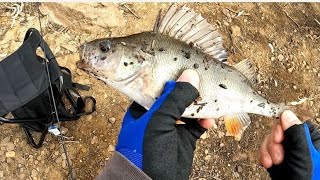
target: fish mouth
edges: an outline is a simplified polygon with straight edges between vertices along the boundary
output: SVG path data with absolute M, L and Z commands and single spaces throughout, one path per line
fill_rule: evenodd
M 80 60 L 76 62 L 76 66 L 80 69 L 85 69 L 89 67 L 87 63 L 83 60 Z

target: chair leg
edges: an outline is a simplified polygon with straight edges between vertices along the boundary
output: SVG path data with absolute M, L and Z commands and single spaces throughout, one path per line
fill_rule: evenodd
M 48 132 L 48 130 L 47 129 L 43 131 L 39 140 L 38 143 L 35 143 L 35 141 L 29 129 L 23 127 L 23 129 L 27 137 L 28 141 L 31 145 L 32 146 L 37 149 L 41 147 L 43 144 L 45 137 Z

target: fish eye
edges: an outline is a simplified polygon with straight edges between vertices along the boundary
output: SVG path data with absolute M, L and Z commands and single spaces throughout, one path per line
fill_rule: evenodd
M 106 53 L 107 52 L 111 49 L 111 41 L 107 40 L 108 41 L 104 41 L 99 43 L 99 47 L 101 51 L 102 52 Z

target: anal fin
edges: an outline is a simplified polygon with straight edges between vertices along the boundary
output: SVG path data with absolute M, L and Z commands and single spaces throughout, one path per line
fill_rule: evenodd
M 250 125 L 251 121 L 249 115 L 247 114 L 237 114 L 239 115 L 225 116 L 224 117 L 224 121 L 227 132 L 226 136 L 234 136 L 235 138 L 235 140 L 240 141 L 241 138 L 246 128 Z

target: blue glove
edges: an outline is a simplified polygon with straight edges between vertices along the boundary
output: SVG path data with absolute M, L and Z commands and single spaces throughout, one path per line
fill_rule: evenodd
M 193 157 L 197 139 L 207 130 L 200 126 L 196 119 L 192 119 L 180 118 L 185 110 L 199 95 L 197 89 L 187 82 L 182 82 L 168 81 L 165 86 L 162 94 L 151 107 L 149 112 L 135 102 L 130 106 L 124 118 L 117 143 L 116 150 L 124 156 L 153 179 L 188 179 L 192 166 Z M 176 124 L 176 120 L 184 120 L 186 124 Z
M 319 180 L 320 178 L 320 133 L 313 125 L 309 120 L 306 123 L 295 125 L 284 131 L 284 138 L 283 145 L 285 154 L 283 162 L 279 165 L 274 165 L 268 169 L 269 174 L 272 179 L 281 180 L 285 179 L 296 180 Z

